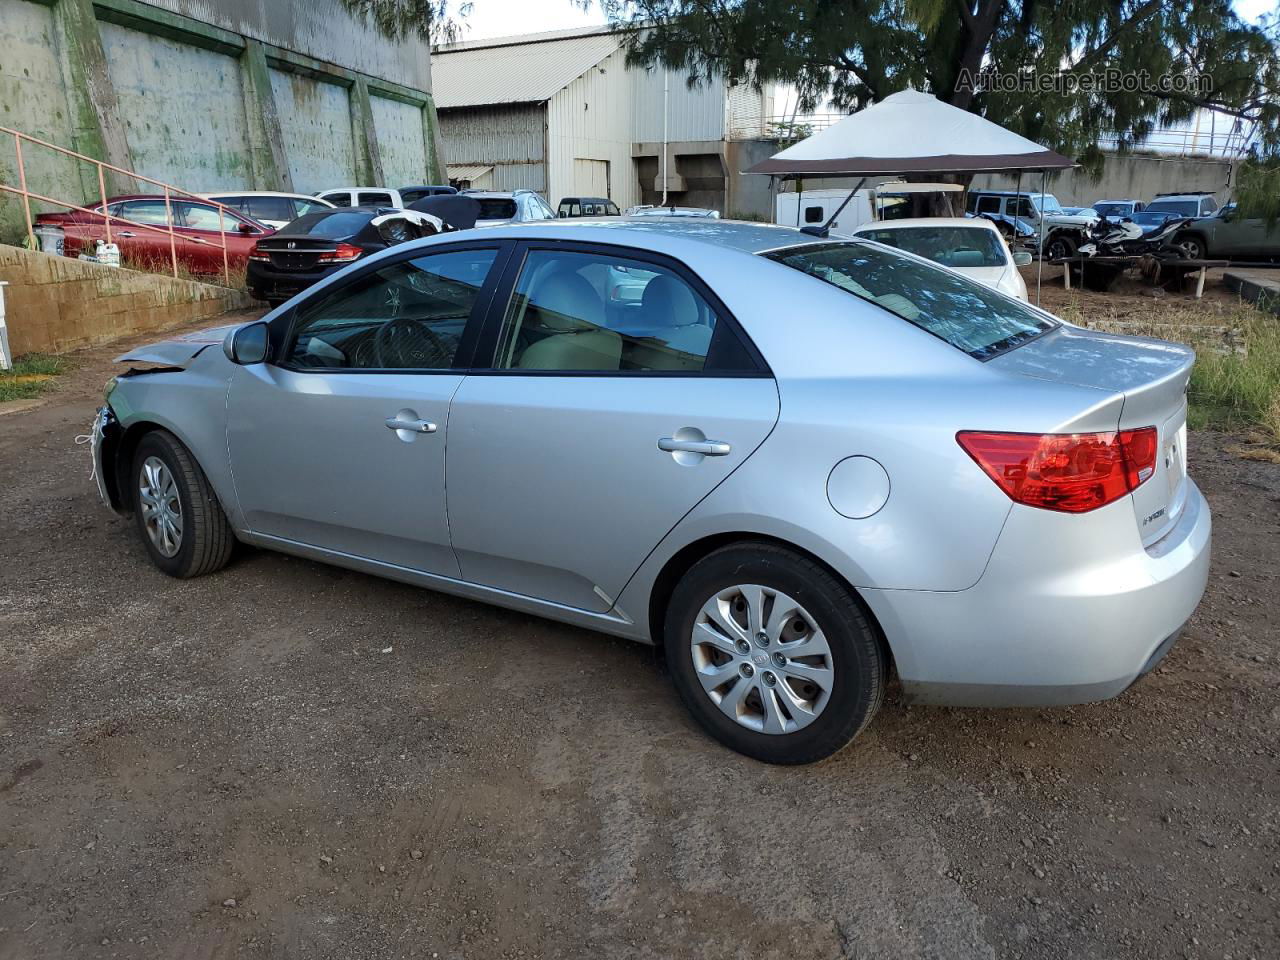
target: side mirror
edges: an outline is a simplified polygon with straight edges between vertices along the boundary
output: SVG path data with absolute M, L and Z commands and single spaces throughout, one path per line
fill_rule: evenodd
M 1013 264 L 1018 267 L 1029 266 L 1033 261 L 1033 257 L 1031 253 L 1027 251 L 1015 251 L 1012 255 Z
M 268 325 L 263 322 L 255 322 L 232 330 L 223 341 L 223 352 L 231 362 L 240 365 L 250 365 L 264 362 L 267 358 L 269 347 Z
M 254 232 L 254 228 L 248 223 L 241 222 L 238 226 L 238 231 L 242 234 L 248 235 Z

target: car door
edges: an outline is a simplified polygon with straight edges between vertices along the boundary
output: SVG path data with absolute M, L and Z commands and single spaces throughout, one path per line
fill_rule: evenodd
M 445 503 L 445 447 L 450 403 L 472 353 L 478 320 L 490 298 L 500 242 L 433 248 L 371 263 L 304 301 L 285 319 L 289 329 L 273 332 L 273 363 L 236 367 L 228 399 L 228 445 L 239 505 L 249 531 L 280 542 L 300 544 L 421 572 L 458 577 L 458 569 L 449 542 Z
M 772 429 L 779 412 L 776 386 L 765 365 L 723 306 L 683 265 L 626 248 L 532 242 L 516 249 L 497 295 L 477 356 L 489 359 L 489 370 L 476 370 L 461 384 L 451 407 L 447 472 L 452 540 L 463 578 L 469 581 L 585 610 L 606 612 L 645 557 L 681 518 L 750 456 Z M 629 318 L 629 333 L 611 328 L 606 306 L 611 292 L 600 287 L 616 277 L 647 276 L 639 315 Z
M 233 268 L 243 265 L 257 238 L 265 235 L 266 231 L 237 216 L 229 209 L 221 209 L 211 204 L 179 201 L 176 205 L 176 231 L 180 237 L 177 253 L 179 258 L 192 272 L 205 274 L 221 272 L 223 268 L 223 246 L 225 245 L 228 265 Z

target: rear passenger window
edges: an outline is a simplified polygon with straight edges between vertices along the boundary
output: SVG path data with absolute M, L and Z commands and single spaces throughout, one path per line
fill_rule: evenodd
M 259 196 L 248 198 L 247 210 L 244 206 L 241 210 L 257 220 L 289 221 L 295 218 L 293 201 L 286 197 Z
M 394 206 L 390 193 L 380 192 L 362 192 L 357 195 L 358 205 L 363 206 Z
M 350 195 L 345 192 L 337 192 L 335 193 L 323 195 L 322 199 L 326 200 L 330 203 L 337 207 L 351 207 L 351 202 Z
M 648 372 L 753 371 L 755 366 L 736 334 L 690 284 L 672 270 L 655 264 L 599 254 L 533 250 L 527 255 L 505 314 L 495 365 L 500 369 L 581 372 Z

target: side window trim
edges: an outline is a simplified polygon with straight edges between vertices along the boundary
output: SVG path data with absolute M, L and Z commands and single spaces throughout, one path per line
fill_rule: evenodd
M 301 301 L 271 323 L 271 353 L 273 365 L 296 373 L 319 374 L 397 374 L 428 375 L 455 374 L 470 370 L 480 337 L 487 326 L 487 317 L 495 301 L 494 296 L 501 280 L 505 278 L 514 246 L 511 240 L 500 241 L 471 240 L 462 242 L 430 246 L 424 250 L 397 251 L 397 255 L 363 265 L 361 269 L 344 278 L 344 282 L 354 281 L 375 270 L 434 255 L 471 250 L 495 250 L 495 259 L 474 305 L 450 368 L 311 368 L 299 367 L 280 361 L 294 340 L 300 314 L 310 307 L 317 305 L 339 288 L 335 285 L 327 285 L 310 293 Z
M 502 267 L 502 277 L 491 295 L 483 328 L 480 333 L 468 375 L 491 376 L 544 376 L 586 378 L 710 378 L 727 379 L 758 378 L 773 379 L 773 374 L 762 354 L 724 303 L 704 281 L 684 262 L 668 256 L 641 249 L 602 243 L 546 240 L 515 240 Z M 550 251 L 615 257 L 652 263 L 675 274 L 692 288 L 715 312 L 718 325 L 722 324 L 739 342 L 756 367 L 754 371 L 634 371 L 569 371 L 497 368 L 493 364 L 501 337 L 506 311 L 528 253 L 534 251 Z

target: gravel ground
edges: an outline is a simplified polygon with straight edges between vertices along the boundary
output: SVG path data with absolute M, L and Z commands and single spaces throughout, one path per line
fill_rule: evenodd
M 291 957 L 928 958 L 1274 958 L 1280 955 L 1280 657 L 1277 576 L 1280 570 L 1280 467 L 1232 458 L 1229 436 L 1193 435 L 1192 470 L 1215 509 L 1215 555 L 1207 599 L 1163 667 L 1115 702 L 1071 709 L 999 711 L 908 709 L 892 696 L 866 736 L 835 760 L 807 768 L 770 768 L 723 750 L 692 726 L 651 649 L 298 559 L 245 550 L 224 573 L 188 583 L 169 580 L 149 565 L 130 525 L 99 507 L 89 479 L 89 451 L 72 440 L 86 430 L 116 346 L 87 352 L 39 407 L 0 418 L 0 958 Z

